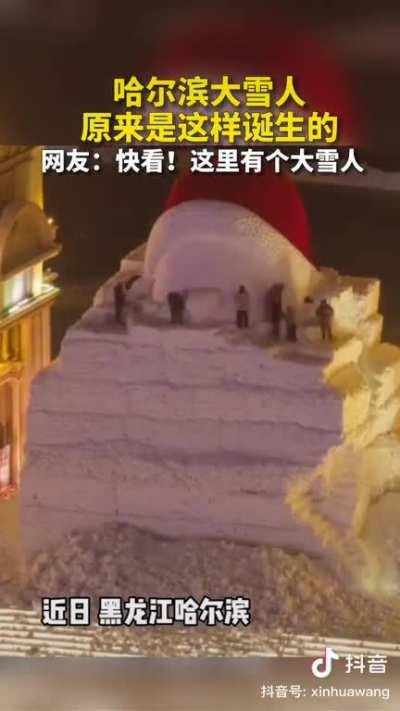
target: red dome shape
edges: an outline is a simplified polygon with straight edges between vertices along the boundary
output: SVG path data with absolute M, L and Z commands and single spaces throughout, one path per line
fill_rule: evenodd
M 307 258 L 311 261 L 313 256 L 308 221 L 305 209 L 296 187 L 287 176 L 266 172 L 258 175 L 236 174 L 221 175 L 215 174 L 193 173 L 184 173 L 175 182 L 168 197 L 166 205 L 167 209 L 184 202 L 197 199 L 214 200 L 235 203 L 252 211 L 276 229 L 285 237 Z
M 212 24 L 202 11 L 195 18 L 179 23 L 170 33 L 166 33 L 153 59 L 152 70 L 164 78 L 199 75 L 215 79 L 225 73 L 238 80 L 247 74 L 257 76 L 265 74 L 273 78 L 277 92 L 276 99 L 282 93 L 287 75 L 294 75 L 296 88 L 301 98 L 306 101 L 305 111 L 309 113 L 315 110 L 322 112 L 327 111 L 339 117 L 339 133 L 337 143 L 348 144 L 360 143 L 362 136 L 360 114 L 352 83 L 344 67 L 335 55 L 334 49 L 329 51 L 322 39 L 290 18 L 280 16 L 276 11 L 268 10 L 268 16 L 260 13 L 251 13 L 247 6 L 243 14 L 231 13 L 230 17 L 214 15 Z

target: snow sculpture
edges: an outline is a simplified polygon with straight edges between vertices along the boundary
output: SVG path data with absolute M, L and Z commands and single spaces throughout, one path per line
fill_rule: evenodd
M 390 545 L 386 546 L 384 564 L 379 559 L 382 538 L 376 538 L 377 518 L 371 522 L 375 499 L 400 486 L 400 349 L 380 343 L 382 318 L 378 311 L 380 285 L 378 280 L 342 277 L 332 270 L 317 270 L 296 247 L 262 217 L 241 204 L 221 200 L 189 199 L 169 208 L 155 223 L 145 249 L 142 245 L 124 258 L 119 271 L 97 292 L 93 306 L 66 335 L 58 361 L 38 377 L 33 386 L 29 419 L 29 448 L 23 485 L 24 527 L 31 548 L 68 530 L 112 520 L 133 523 L 165 535 L 223 537 L 281 546 L 331 558 L 333 550 L 363 587 L 395 589 L 400 580 Z M 259 338 L 265 323 L 265 298 L 267 289 L 278 282 L 285 283 L 284 304 L 297 306 L 299 341 L 294 344 L 271 345 L 267 331 Z M 139 276 L 129 291 L 127 329 L 117 328 L 113 320 L 113 288 L 117 281 Z M 234 297 L 240 283 L 245 285 L 251 296 L 251 328 L 243 334 L 234 327 Z M 322 344 L 314 309 L 323 297 L 333 305 L 335 342 Z M 166 297 L 169 291 L 185 291 L 186 305 L 185 325 L 170 325 Z M 397 499 L 392 495 L 379 510 L 394 510 Z
M 264 318 L 266 292 L 274 283 L 281 282 L 285 284 L 285 302 L 299 306 L 307 295 L 314 290 L 320 279 L 318 272 L 305 257 L 276 230 L 255 214 L 240 206 L 218 201 L 192 200 L 174 207 L 162 214 L 155 224 L 149 236 L 144 266 L 144 276 L 153 282 L 152 297 L 157 301 L 164 301 L 169 291 L 204 288 L 220 290 L 224 296 L 227 319 L 232 317 L 233 296 L 241 283 L 245 285 L 251 296 L 253 320 L 260 320 Z

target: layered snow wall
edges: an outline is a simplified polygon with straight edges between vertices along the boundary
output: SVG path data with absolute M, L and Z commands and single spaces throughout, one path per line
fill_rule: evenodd
M 97 292 L 93 307 L 66 335 L 59 360 L 33 383 L 29 423 L 29 448 L 22 490 L 24 530 L 29 547 L 36 548 L 70 530 L 112 520 L 127 521 L 164 535 L 225 537 L 273 544 L 318 554 L 332 551 L 371 588 L 385 571 L 385 580 L 396 581 L 390 550 L 379 563 L 380 543 L 368 525 L 377 498 L 399 486 L 400 456 L 398 434 L 400 403 L 400 350 L 381 341 L 382 318 L 378 312 L 379 284 L 376 280 L 342 277 L 332 270 L 324 270 L 307 284 L 313 303 L 299 307 L 299 345 L 275 347 L 236 337 L 230 328 L 207 325 L 207 306 L 218 304 L 218 289 L 209 285 L 206 293 L 194 285 L 187 291 L 187 325 L 183 328 L 168 325 L 168 309 L 154 291 L 155 276 L 145 272 L 143 245 L 123 259 L 120 271 Z M 112 316 L 113 286 L 122 278 L 145 274 L 131 287 L 127 332 L 115 328 Z M 334 347 L 322 345 L 315 317 L 316 304 L 326 297 L 334 307 Z M 164 259 L 156 250 L 153 266 Z
M 341 442 L 342 397 L 324 386 L 322 376 L 323 362 L 289 362 L 275 358 L 250 343 L 234 344 L 216 329 L 185 329 L 136 325 L 126 334 L 107 330 L 99 321 L 108 314 L 98 309 L 88 313 L 82 322 L 68 331 L 58 362 L 38 377 L 33 385 L 29 421 L 29 452 L 22 493 L 25 507 L 25 521 L 42 521 L 48 515 L 54 523 L 53 536 L 65 526 L 84 526 L 98 518 L 128 521 L 166 535 L 193 535 L 224 536 L 289 546 L 298 544 L 299 528 L 285 502 L 286 486 L 299 471 L 313 471 L 328 449 Z M 319 551 L 319 543 L 305 528 L 301 534 L 305 550 Z M 32 524 L 28 524 L 29 538 L 33 543 Z

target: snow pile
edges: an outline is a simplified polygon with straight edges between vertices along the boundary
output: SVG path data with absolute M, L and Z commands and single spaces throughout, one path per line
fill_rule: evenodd
M 328 573 L 315 561 L 302 554 L 292 555 L 270 546 L 249 546 L 228 541 L 190 540 L 166 540 L 138 530 L 134 526 L 114 525 L 72 533 L 58 545 L 48 546 L 31 560 L 18 598 L 15 591 L 1 592 L 0 605 L 37 606 L 40 597 L 90 596 L 95 604 L 99 596 L 182 597 L 192 596 L 199 601 L 204 595 L 217 599 L 241 595 L 251 600 L 252 622 L 246 633 L 284 629 L 288 631 L 382 640 L 398 640 L 400 636 L 398 610 L 389 603 L 375 602 L 358 593 L 345 590 L 340 580 Z M 195 631 L 213 634 L 214 630 L 201 627 Z M 168 635 L 168 631 L 162 630 L 159 634 Z M 223 634 L 229 636 L 229 630 L 224 629 Z

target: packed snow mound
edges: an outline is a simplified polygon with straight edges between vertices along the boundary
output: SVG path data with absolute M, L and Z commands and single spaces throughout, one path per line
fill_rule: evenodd
M 181 204 L 162 214 L 154 225 L 147 243 L 144 270 L 145 277 L 153 281 L 153 299 L 162 301 L 170 291 L 204 288 L 219 289 L 230 303 L 240 284 L 245 285 L 251 296 L 253 316 L 262 318 L 265 308 L 265 297 L 267 289 L 277 282 L 285 283 L 285 301 L 298 306 L 313 291 L 320 278 L 319 273 L 307 259 L 276 230 L 252 212 L 240 206 L 212 200 L 193 200 Z
M 40 597 L 90 596 L 94 603 L 100 595 L 126 598 L 139 593 L 145 597 L 179 598 L 193 596 L 197 601 L 206 596 L 217 599 L 241 595 L 251 600 L 252 624 L 245 631 L 248 636 L 254 629 L 265 633 L 278 629 L 296 632 L 391 640 L 397 639 L 399 632 L 398 613 L 391 605 L 369 599 L 359 593 L 345 590 L 341 581 L 316 561 L 303 554 L 291 554 L 270 546 L 249 546 L 242 543 L 224 540 L 169 540 L 131 526 L 114 523 L 73 532 L 57 544 L 49 543 L 29 561 L 23 587 L 16 601 L 16 590 L 0 594 L 1 605 L 35 606 Z M 171 630 L 161 630 L 166 644 Z M 211 636 L 216 630 L 204 627 L 204 632 Z M 147 626 L 143 631 L 147 639 L 152 632 Z M 141 631 L 136 628 L 135 637 Z

